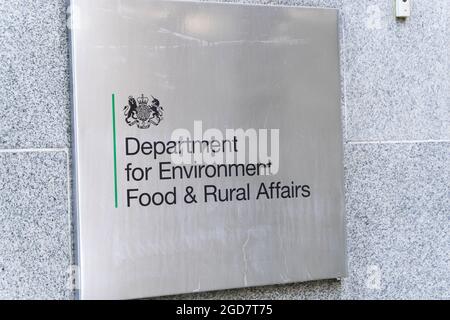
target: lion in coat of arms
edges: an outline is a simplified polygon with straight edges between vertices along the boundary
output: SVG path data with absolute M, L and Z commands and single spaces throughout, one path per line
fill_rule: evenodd
M 124 107 L 125 120 L 128 125 L 132 126 L 136 124 L 138 128 L 143 129 L 149 128 L 152 124 L 156 126 L 160 123 L 163 118 L 163 108 L 160 104 L 159 100 L 152 96 L 152 100 L 149 105 L 149 98 L 142 95 L 136 99 L 131 95 L 128 100 L 128 105 Z

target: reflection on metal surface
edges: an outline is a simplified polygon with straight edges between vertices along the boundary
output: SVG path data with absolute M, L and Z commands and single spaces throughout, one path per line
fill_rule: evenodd
M 73 0 L 74 21 L 79 21 L 81 27 L 72 29 L 77 203 L 79 220 L 80 280 L 82 298 L 132 298 L 239 287 L 343 277 L 346 273 L 339 66 L 337 22 L 337 12 L 332 10 L 291 7 L 214 4 L 201 2 L 93 0 Z

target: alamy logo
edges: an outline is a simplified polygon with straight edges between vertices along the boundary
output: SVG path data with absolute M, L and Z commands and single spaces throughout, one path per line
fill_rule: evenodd
M 149 105 L 149 98 L 142 95 L 136 99 L 131 95 L 128 100 L 128 105 L 124 107 L 125 120 L 128 125 L 132 126 L 136 124 L 138 128 L 143 129 L 149 128 L 152 125 L 157 126 L 163 119 L 163 110 L 164 110 L 160 104 L 159 100 L 152 96 L 152 100 Z

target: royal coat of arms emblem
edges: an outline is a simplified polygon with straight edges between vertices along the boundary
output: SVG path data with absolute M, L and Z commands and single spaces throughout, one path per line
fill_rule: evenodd
M 130 126 L 136 125 L 138 128 L 143 129 L 149 128 L 152 125 L 157 126 L 163 119 L 163 108 L 160 104 L 159 100 L 152 96 L 152 100 L 149 104 L 150 99 L 142 94 L 141 96 L 136 99 L 131 95 L 128 100 L 128 104 L 124 108 L 125 122 Z

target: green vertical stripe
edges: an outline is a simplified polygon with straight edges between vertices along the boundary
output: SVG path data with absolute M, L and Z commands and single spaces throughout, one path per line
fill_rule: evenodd
M 116 141 L 116 133 L 115 112 L 115 94 L 112 94 L 112 119 L 113 139 L 113 150 L 114 170 L 114 198 L 115 208 L 118 208 L 118 195 L 117 176 L 117 159 L 116 152 L 117 154 Z

